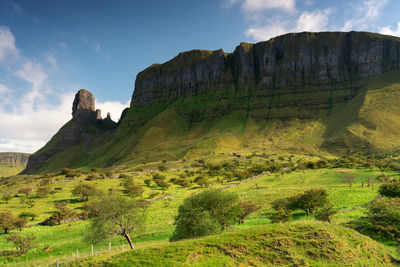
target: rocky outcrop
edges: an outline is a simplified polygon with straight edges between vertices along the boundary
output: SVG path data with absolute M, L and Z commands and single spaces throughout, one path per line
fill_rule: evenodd
M 60 153 L 74 146 L 81 146 L 81 150 L 85 150 L 92 141 L 106 131 L 112 130 L 117 127 L 117 123 L 112 120 L 109 113 L 105 119 L 101 119 L 101 110 L 95 110 L 95 100 L 92 93 L 82 88 L 75 96 L 72 108 L 72 114 L 73 118 L 60 129 L 45 146 L 31 156 L 28 161 L 26 168 L 23 173 L 27 173 L 38 170 L 45 166 L 47 160 L 59 153 Z
M 94 97 L 92 93 L 84 89 L 80 89 L 75 96 L 72 109 L 72 117 L 79 121 L 85 121 L 92 120 L 97 117 L 95 116 L 97 115 L 95 109 L 95 101 Z
M 281 105 L 302 105 L 310 108 L 318 106 L 322 107 L 349 99 L 357 93 L 357 80 L 372 75 L 376 75 L 392 69 L 398 68 L 400 63 L 400 38 L 363 32 L 326 32 L 318 33 L 304 32 L 288 34 L 255 44 L 241 43 L 233 53 L 225 53 L 221 50 L 213 51 L 207 51 L 197 50 L 181 53 L 173 59 L 163 64 L 155 64 L 137 75 L 131 106 L 142 105 L 161 102 L 185 96 L 198 94 L 207 91 L 214 91 L 234 87 L 237 94 L 246 97 L 270 98 L 278 95 L 295 94 L 308 86 L 328 85 L 328 89 L 321 86 L 321 90 L 333 90 L 333 96 L 328 99 L 322 99 L 316 100 L 311 97 L 302 97 L 293 102 L 282 102 Z

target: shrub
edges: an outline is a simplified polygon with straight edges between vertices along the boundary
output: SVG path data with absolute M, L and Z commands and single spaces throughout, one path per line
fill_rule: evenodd
M 279 209 L 277 210 L 276 210 L 274 214 L 273 214 L 271 219 L 273 223 L 286 222 L 290 220 L 292 216 L 292 211 L 283 209 Z
M 207 178 L 203 176 L 198 176 L 200 177 L 195 178 L 194 182 L 198 184 L 199 186 L 204 187 L 208 187 L 212 184 Z
M 383 196 L 395 198 L 393 197 L 400 197 L 400 181 L 397 182 L 394 182 L 382 184 L 379 189 L 379 193 Z
M 39 187 L 36 191 L 36 195 L 41 198 L 45 198 L 48 194 L 50 194 L 52 190 L 50 190 L 52 189 L 46 186 L 42 186 L 44 187 Z
M 167 182 L 163 180 L 157 179 L 154 180 L 154 181 L 156 185 L 162 189 L 164 191 L 171 186 L 170 185 L 168 182 Z
M 305 211 L 307 215 L 313 215 L 314 211 L 315 211 L 319 208 L 324 206 L 324 205 L 328 204 L 327 193 L 324 189 L 312 189 L 305 191 L 303 194 L 299 195 L 293 204 L 294 209 L 301 209 Z
M 222 231 L 234 223 L 235 219 L 240 213 L 240 208 L 237 195 L 226 191 L 218 190 L 208 190 L 199 194 L 190 196 L 184 200 L 183 204 L 179 207 L 177 216 L 174 223 L 176 226 L 171 240 L 176 240 L 185 238 L 202 236 L 217 233 Z
M 44 225 L 50 225 L 48 226 L 58 225 L 60 224 L 64 221 L 71 218 L 75 215 L 74 211 L 66 206 L 65 204 L 61 203 L 56 203 L 55 205 L 58 210 L 54 213 L 48 218 L 44 221 L 39 224 Z
M 145 185 L 148 187 L 150 187 L 151 183 L 151 179 L 147 179 L 145 180 L 144 181 Z
M 71 191 L 72 195 L 80 197 L 82 201 L 87 201 L 90 199 L 88 198 L 97 194 L 97 189 L 93 186 L 86 184 L 78 184 L 80 185 L 75 186 L 73 190 Z
M 337 213 L 337 210 L 334 209 L 332 205 L 325 205 L 317 210 L 314 215 L 315 219 L 322 221 L 331 222 L 331 217 Z
M 38 241 L 35 241 L 36 237 L 34 234 L 19 235 L 17 234 L 11 234 L 10 236 L 6 237 L 7 242 L 8 242 L 12 243 L 20 255 L 26 254 L 27 253 L 38 245 Z
M 30 218 L 31 222 L 32 221 L 38 216 L 35 213 L 31 212 L 23 212 L 19 214 L 18 217 L 24 219 Z
M 22 194 L 26 194 L 24 195 L 29 196 L 32 191 L 32 188 L 30 187 L 25 187 L 20 189 L 19 188 L 18 193 Z
M 377 200 L 371 203 L 367 208 L 369 227 L 374 233 L 379 235 L 379 236 L 393 240 L 400 241 L 400 198 L 394 198 L 390 199 L 385 199 Z
M 244 220 L 252 213 L 260 209 L 260 206 L 256 205 L 255 203 L 251 202 L 244 201 L 239 203 L 240 208 L 240 212 L 236 218 L 238 223 L 240 224 L 244 223 Z

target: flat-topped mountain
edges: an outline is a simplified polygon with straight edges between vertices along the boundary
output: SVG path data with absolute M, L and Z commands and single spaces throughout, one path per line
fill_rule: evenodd
M 182 53 L 164 64 L 154 64 L 137 75 L 130 108 L 124 111 L 118 124 L 101 119 L 100 112 L 95 110 L 93 96 L 87 91 L 79 91 L 73 105 L 73 119 L 63 127 L 49 143 L 30 158 L 26 171 L 42 171 L 66 167 L 92 166 L 103 167 L 118 164 L 126 164 L 184 158 L 195 158 L 208 153 L 277 150 L 334 153 L 340 154 L 358 151 L 362 153 L 385 153 L 389 150 L 400 150 L 398 143 L 400 128 L 400 38 L 364 32 L 328 32 L 316 33 L 304 32 L 283 35 L 257 44 L 241 43 L 234 52 L 194 50 Z

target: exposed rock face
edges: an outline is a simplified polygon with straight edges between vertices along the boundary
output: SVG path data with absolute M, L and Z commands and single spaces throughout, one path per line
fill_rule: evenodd
M 246 96 L 271 97 L 281 94 L 288 94 L 295 93 L 301 88 L 312 85 L 330 85 L 335 84 L 334 88 L 336 95 L 331 99 L 320 99 L 316 105 L 327 105 L 327 103 L 343 101 L 354 96 L 357 90 L 356 81 L 361 78 L 382 73 L 400 66 L 400 38 L 362 32 L 330 32 L 316 33 L 302 32 L 304 33 L 288 34 L 274 38 L 268 41 L 255 44 L 243 43 L 238 46 L 232 54 L 225 54 L 222 50 L 212 51 L 204 51 L 196 50 L 182 53 L 173 59 L 161 65 L 154 65 L 138 74 L 135 84 L 135 90 L 132 97 L 131 106 L 149 104 L 200 93 L 207 90 L 214 91 L 231 86 L 235 86 L 236 91 Z M 299 104 L 311 107 L 315 105 L 315 100 Z M 281 103 L 288 106 L 293 103 Z
M 85 150 L 94 139 L 106 131 L 113 129 L 118 125 L 111 118 L 109 114 L 105 119 L 101 119 L 101 110 L 95 110 L 95 100 L 91 92 L 81 88 L 75 96 L 72 109 L 73 119 L 63 126 L 58 132 L 44 147 L 32 155 L 29 159 L 24 173 L 37 170 L 41 168 L 45 165 L 47 160 L 55 155 L 75 146 L 80 145 L 82 150 Z
M 96 117 L 95 105 L 95 101 L 94 97 L 92 93 L 84 89 L 82 89 L 78 91 L 78 92 L 75 96 L 72 109 L 72 116 L 77 120 L 81 121 L 85 121 L 93 119 Z
M 102 120 L 101 114 L 101 110 L 100 109 L 96 109 L 96 120 Z
M 26 153 L 10 152 L 1 152 L 0 155 L 0 166 L 15 167 L 17 167 L 26 166 L 30 154 Z

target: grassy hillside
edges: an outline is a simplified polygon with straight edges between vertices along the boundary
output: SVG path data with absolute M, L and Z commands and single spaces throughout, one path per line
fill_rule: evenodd
M 350 265 L 355 266 L 395 266 L 388 250 L 380 244 L 350 229 L 325 223 L 310 221 L 303 221 L 283 225 L 277 224 L 254 227 L 247 229 L 198 239 L 182 241 L 158 246 L 153 248 L 145 248 L 125 253 L 103 260 L 95 259 L 81 262 L 75 265 L 84 266 L 192 266 L 309 266 L 321 266 L 325 265 L 334 266 Z
M 145 189 L 142 198 L 149 200 L 168 195 L 172 197 L 152 202 L 148 210 L 145 230 L 132 236 L 136 248 L 143 252 L 143 257 L 133 257 L 147 262 L 149 253 L 155 249 L 163 250 L 172 261 L 186 259 L 186 255 L 198 255 L 199 265 L 208 265 L 202 255 L 195 253 L 197 244 L 215 244 L 221 239 L 221 248 L 227 249 L 225 240 L 242 240 L 244 234 L 259 236 L 260 231 L 273 232 L 282 228 L 282 234 L 289 243 L 288 252 L 293 254 L 293 263 L 304 260 L 309 263 L 333 263 L 333 259 L 328 257 L 319 258 L 313 254 L 304 254 L 309 250 L 315 254 L 322 238 L 331 238 L 333 248 L 343 244 L 343 248 L 335 252 L 343 263 L 353 261 L 378 266 L 378 262 L 387 259 L 389 254 L 395 257 L 397 243 L 384 242 L 380 245 L 352 231 L 343 227 L 365 215 L 366 205 L 378 196 L 378 187 L 374 178 L 383 172 L 372 165 L 368 168 L 353 164 L 347 159 L 340 160 L 342 166 L 316 169 L 296 170 L 289 173 L 282 171 L 265 175 L 250 181 L 228 189 L 238 194 L 241 201 L 251 201 L 261 206 L 260 210 L 253 214 L 243 224 L 232 226 L 226 234 L 196 241 L 188 241 L 169 243 L 168 240 L 174 229 L 174 218 L 185 197 L 206 190 L 192 181 L 199 175 L 207 177 L 213 184 L 212 188 L 220 188 L 237 183 L 238 179 L 225 180 L 229 175 L 224 171 L 210 172 L 207 164 L 220 165 L 227 163 L 232 165 L 236 171 L 243 172 L 259 165 L 281 164 L 287 165 L 320 160 L 320 155 L 290 154 L 286 153 L 276 154 L 255 153 L 238 155 L 219 154 L 202 157 L 201 162 L 192 160 L 157 162 L 107 169 L 98 169 L 82 168 L 78 177 L 74 180 L 59 174 L 50 174 L 52 184 L 48 185 L 54 192 L 43 198 L 37 197 L 35 192 L 47 177 L 40 175 L 28 175 L 11 177 L 0 180 L 0 193 L 11 193 L 14 197 L 6 203 L 2 200 L 0 204 L 0 211 L 10 211 L 16 216 L 23 212 L 33 212 L 38 216 L 27 224 L 36 224 L 44 220 L 56 211 L 54 203 L 65 203 L 79 215 L 86 203 L 71 194 L 72 188 L 81 183 L 90 184 L 106 193 L 110 190 L 123 194 L 122 179 L 117 177 L 121 174 L 134 175 L 134 181 Z M 91 250 L 91 244 L 85 242 L 83 238 L 88 230 L 88 221 L 80 220 L 53 226 L 35 226 L 23 229 L 21 233 L 35 233 L 40 244 L 37 249 L 21 257 L 12 257 L 0 256 L 0 263 L 12 266 L 25 266 L 62 263 L 69 263 L 76 260 L 76 252 L 78 248 L 80 259 L 88 257 Z M 314 222 L 301 211 L 296 211 L 293 217 L 294 223 L 286 225 L 271 224 L 272 201 L 287 196 L 291 196 L 312 188 L 323 188 L 327 190 L 330 200 L 339 213 L 332 219 L 332 226 Z M 108 253 L 108 241 L 94 245 L 94 251 L 101 253 L 95 260 L 107 262 L 109 257 L 122 252 L 123 238 L 111 238 L 112 252 Z M 216 247 L 207 248 L 214 261 L 220 259 L 228 263 L 235 263 L 241 260 L 250 264 L 251 257 L 256 262 L 262 263 L 265 257 L 248 255 L 241 250 L 237 258 L 221 255 L 221 250 Z M 143 182 L 155 173 L 163 174 L 171 185 L 165 192 L 153 183 L 149 187 Z M 294 230 L 297 226 L 308 229 L 309 233 L 318 232 L 325 227 L 328 234 L 311 242 Z M 186 188 L 172 184 L 171 179 L 183 177 L 192 183 Z M 20 202 L 26 195 L 17 193 L 18 189 L 29 186 L 35 187 L 25 202 Z M 6 242 L 5 235 L 0 234 L 0 251 L 13 250 L 11 244 Z M 355 179 L 352 188 L 343 181 L 343 176 L 352 175 Z M 84 180 L 93 173 L 102 174 L 106 177 L 90 181 Z M 257 247 L 257 243 L 248 239 L 248 251 L 254 251 Z M 275 244 L 276 240 L 272 237 L 264 240 L 266 245 Z M 388 171 L 384 173 L 397 179 L 398 175 L 397 171 Z M 127 255 L 115 261 L 130 261 L 131 256 Z M 365 256 L 368 249 L 375 259 Z M 189 254 L 180 250 L 187 245 Z M 375 186 L 367 186 L 367 178 Z M 28 200 L 32 200 L 33 205 L 28 204 Z M 279 253 L 271 248 L 272 253 Z M 285 255 L 282 261 L 288 260 Z M 157 265 L 157 257 L 153 263 Z M 175 257 L 171 251 L 176 251 Z M 362 181 L 366 186 L 361 186 Z
M 294 103 L 300 99 L 315 99 L 327 97 L 319 94 L 331 94 L 320 86 L 308 87 L 301 90 L 294 96 L 290 94 L 267 98 L 257 96 L 257 90 L 252 98 L 248 98 L 247 91 L 237 92 L 232 88 L 177 99 L 156 104 L 132 107 L 124 119 L 117 132 L 104 134 L 87 146 L 79 145 L 71 148 L 50 159 L 40 172 L 60 169 L 67 166 L 78 167 L 104 167 L 114 165 L 130 165 L 162 160 L 195 159 L 201 156 L 223 153 L 241 153 L 271 151 L 302 153 L 315 153 L 327 155 L 336 154 L 360 154 L 389 155 L 400 151 L 397 141 L 397 134 L 400 130 L 400 112 L 398 101 L 400 92 L 399 71 L 391 71 L 379 76 L 371 76 L 358 82 L 360 89 L 354 98 L 319 110 L 311 110 L 306 106 L 286 106 L 282 103 Z

